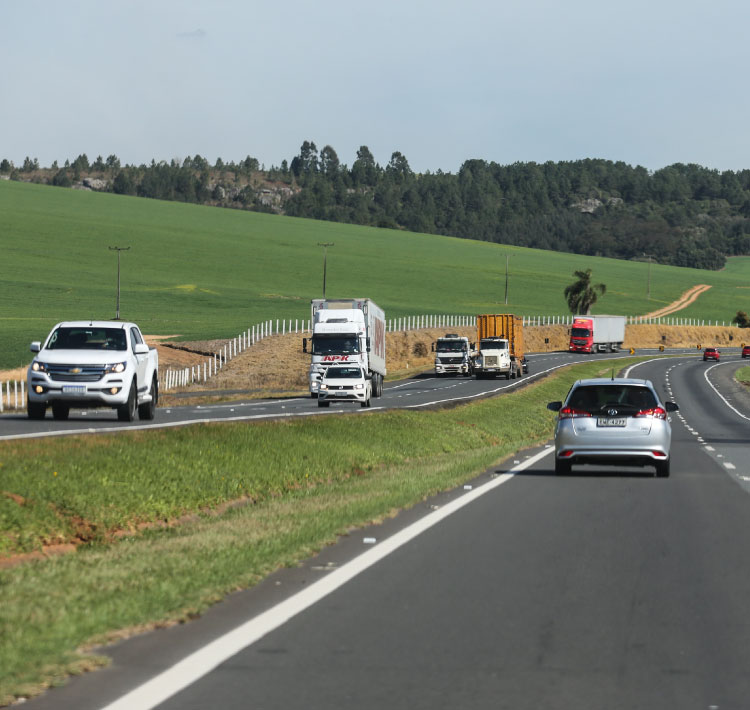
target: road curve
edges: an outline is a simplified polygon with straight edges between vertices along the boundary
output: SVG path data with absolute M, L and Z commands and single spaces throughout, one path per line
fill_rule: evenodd
M 588 709 L 745 708 L 750 691 L 746 652 L 750 645 L 750 626 L 745 619 L 750 580 L 746 546 L 750 530 L 750 462 L 746 461 L 750 402 L 745 391 L 733 388 L 731 372 L 744 363 L 731 356 L 717 366 L 692 356 L 655 359 L 629 369 L 630 375 L 647 377 L 681 406 L 673 421 L 672 477 L 656 479 L 651 469 L 574 467 L 572 476 L 555 477 L 549 447 L 528 451 L 488 470 L 461 489 L 446 492 L 382 524 L 350 535 L 297 568 L 278 572 L 258 587 L 233 596 L 194 623 L 138 637 L 108 649 L 115 661 L 109 669 L 85 676 L 28 703 L 34 710 L 74 706 L 80 710 L 239 708 L 426 708 Z M 301 596 L 316 589 L 308 604 Z

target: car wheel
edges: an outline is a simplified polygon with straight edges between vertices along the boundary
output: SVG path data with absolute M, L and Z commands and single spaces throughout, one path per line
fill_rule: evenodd
M 27 401 L 27 410 L 28 418 L 35 420 L 40 420 L 45 418 L 46 410 L 46 405 L 42 403 L 38 403 Z
M 660 478 L 664 478 L 669 477 L 670 473 L 670 460 L 668 459 L 665 461 L 659 461 L 655 462 L 656 476 Z
M 57 420 L 64 420 L 68 419 L 70 407 L 66 404 L 55 402 L 52 405 L 53 418 Z
M 329 407 L 330 402 L 326 401 L 321 401 L 319 398 L 318 401 L 318 407 Z
M 151 401 L 138 406 L 138 415 L 140 420 L 153 420 L 154 418 L 158 400 L 158 384 L 155 376 L 152 381 L 149 393 L 151 396 Z
M 124 404 L 117 407 L 117 412 L 118 420 L 132 422 L 136 418 L 137 406 L 136 394 L 137 384 L 135 378 L 131 383 L 127 401 Z
M 555 458 L 555 474 L 559 476 L 571 474 L 571 462 L 569 461 L 562 460 Z

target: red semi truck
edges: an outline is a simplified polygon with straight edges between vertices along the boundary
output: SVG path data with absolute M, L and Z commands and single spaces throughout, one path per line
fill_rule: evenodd
M 589 353 L 598 352 L 617 352 L 622 346 L 624 340 L 626 320 L 625 316 L 599 315 L 595 316 L 575 317 L 571 328 L 569 346 L 569 351 Z

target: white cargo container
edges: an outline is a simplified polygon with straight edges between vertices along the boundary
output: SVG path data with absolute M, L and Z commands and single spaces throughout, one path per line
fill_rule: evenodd
M 312 397 L 317 397 L 321 379 L 328 366 L 349 363 L 361 366 L 371 379 L 372 396 L 381 397 L 386 370 L 386 324 L 383 310 L 369 298 L 350 299 L 313 299 L 311 303 L 312 336 L 310 345 L 311 361 L 309 373 L 309 388 Z M 308 338 L 303 340 L 303 351 L 308 353 Z
M 575 317 L 571 329 L 569 350 L 573 352 L 617 352 L 622 346 L 625 336 L 626 316 L 597 315 Z

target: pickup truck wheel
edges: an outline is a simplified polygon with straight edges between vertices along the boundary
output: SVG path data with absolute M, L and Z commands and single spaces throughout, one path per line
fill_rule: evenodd
M 46 405 L 42 403 L 39 403 L 27 401 L 27 410 L 28 418 L 35 420 L 40 420 L 45 418 L 46 410 Z
M 325 401 L 321 401 L 319 398 L 318 400 L 318 407 L 329 407 L 330 403 L 331 402 Z
M 138 406 L 138 415 L 140 420 L 153 420 L 155 416 L 155 413 L 158 401 L 158 383 L 155 377 L 153 377 L 149 393 L 151 396 L 151 401 L 150 401 Z
M 66 404 L 61 403 L 53 402 L 52 407 L 53 418 L 57 420 L 64 420 L 68 419 L 70 407 Z
M 137 384 L 135 378 L 131 383 L 131 385 L 126 403 L 117 407 L 117 412 L 118 420 L 131 422 L 135 419 L 137 408 L 136 392 Z

